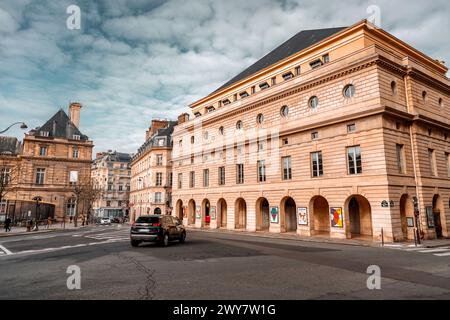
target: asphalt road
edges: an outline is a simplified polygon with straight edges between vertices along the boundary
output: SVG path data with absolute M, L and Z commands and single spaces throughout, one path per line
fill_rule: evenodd
M 306 242 L 283 239 L 270 239 L 236 234 L 189 231 L 186 244 L 173 243 L 166 249 L 150 243 L 133 249 L 128 240 L 129 226 L 92 226 L 76 231 L 63 231 L 46 234 L 0 238 L 0 299 L 234 299 L 262 299 L 266 300 L 289 299 L 450 299 L 450 255 L 438 256 L 439 252 L 427 250 L 380 248 Z M 381 269 L 381 290 L 371 290 L 367 289 L 367 267 L 375 264 Z M 66 283 L 69 276 L 67 268 L 74 265 L 81 269 L 81 289 L 69 290 Z

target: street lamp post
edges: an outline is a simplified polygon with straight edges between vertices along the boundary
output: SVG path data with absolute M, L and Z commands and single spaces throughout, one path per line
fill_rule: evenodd
M 2 131 L 0 131 L 0 134 L 2 134 L 9 130 L 9 129 L 15 125 L 21 124 L 20 128 L 24 130 L 28 128 L 28 126 L 23 122 L 17 122 L 12 124 L 4 130 Z
M 38 231 L 38 225 L 40 217 L 39 206 L 41 205 L 38 203 L 42 201 L 42 198 L 39 196 L 37 196 L 32 199 L 32 200 L 36 201 L 36 218 L 35 231 Z

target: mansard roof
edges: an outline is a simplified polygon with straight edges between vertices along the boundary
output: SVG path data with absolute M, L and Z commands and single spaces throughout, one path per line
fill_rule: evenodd
M 301 31 L 285 42 L 273 50 L 253 64 L 237 75 L 213 92 L 213 93 L 217 92 L 238 82 L 286 58 L 311 46 L 343 30 L 348 27 L 336 27 L 338 28 L 333 28 L 310 30 Z
M 21 145 L 20 141 L 16 138 L 14 137 L 0 136 L 0 155 L 17 155 L 20 153 Z
M 48 137 L 57 138 L 69 139 L 73 139 L 73 136 L 76 135 L 80 136 L 80 141 L 86 141 L 90 139 L 87 136 L 81 133 L 79 129 L 77 128 L 63 109 L 61 109 L 53 116 L 42 126 L 38 128 L 34 129 L 29 132 L 30 135 L 39 136 L 45 136 L 42 132 L 48 132 Z

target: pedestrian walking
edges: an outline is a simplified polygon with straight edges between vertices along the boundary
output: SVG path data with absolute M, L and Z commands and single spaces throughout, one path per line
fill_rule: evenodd
M 11 231 L 11 220 L 8 216 L 5 220 L 5 226 L 4 224 L 5 230 L 5 232 Z
M 73 217 L 74 216 L 70 216 L 70 223 L 72 223 Z

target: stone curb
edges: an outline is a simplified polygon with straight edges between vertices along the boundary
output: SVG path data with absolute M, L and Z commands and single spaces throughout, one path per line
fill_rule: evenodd
M 288 236 L 276 234 L 254 233 L 243 231 L 239 231 L 223 230 L 219 229 L 215 230 L 207 229 L 202 228 L 202 229 L 190 227 L 187 227 L 188 230 L 193 231 L 223 234 L 227 234 L 244 235 L 254 237 L 289 240 L 294 241 L 306 242 L 323 243 L 336 244 L 357 246 L 370 247 L 375 247 L 379 248 L 382 247 L 381 242 L 365 242 L 361 241 L 349 240 L 345 241 L 337 239 L 315 238 L 308 238 L 296 236 Z M 437 248 L 441 247 L 450 246 L 450 238 L 447 244 L 440 243 L 432 244 L 429 243 L 420 245 L 426 248 Z M 399 242 L 394 244 L 400 245 L 405 244 L 412 244 L 414 243 Z M 427 241 L 433 241 L 432 239 Z
M 58 230 L 55 229 L 51 229 L 47 230 L 34 231 L 26 232 L 19 232 L 13 233 L 15 232 L 7 233 L 2 233 L 0 234 L 0 238 L 5 237 L 3 238 L 9 237 L 27 235 L 33 235 L 53 232 Z
M 0 238 L 4 238 L 16 236 L 30 235 L 34 235 L 48 233 L 60 231 L 64 231 L 79 230 L 87 227 L 89 226 L 79 226 L 81 227 L 74 228 L 70 228 L 64 229 L 60 228 L 56 229 L 46 229 L 37 231 L 23 232 L 19 232 L 3 233 L 5 232 L 0 233 Z
M 360 243 L 340 241 L 335 239 L 331 239 L 331 240 L 323 238 L 317 239 L 319 238 L 309 238 L 290 236 L 277 235 L 275 234 L 251 233 L 243 231 L 218 230 L 212 230 L 187 227 L 188 230 L 192 231 L 212 233 L 242 235 L 254 237 L 275 239 L 290 240 L 292 241 L 305 242 L 323 243 L 338 244 L 355 246 L 374 247 L 381 247 L 381 243 L 371 242 L 364 243 L 362 242 Z

